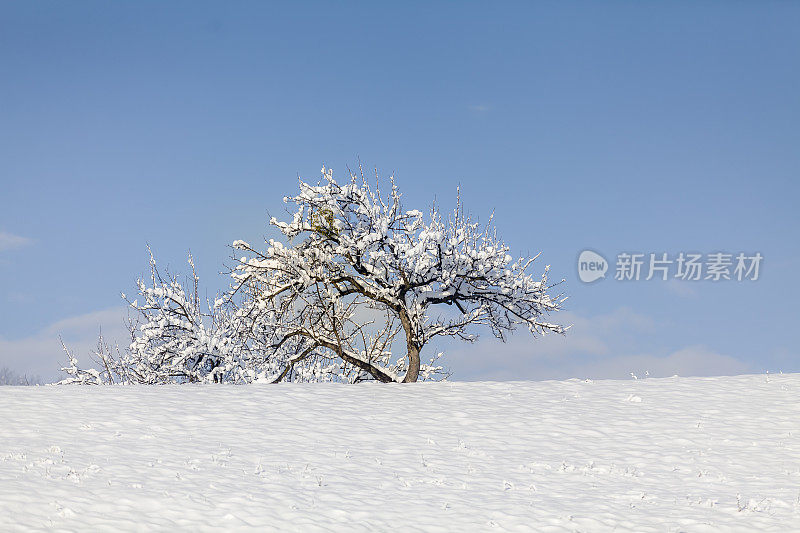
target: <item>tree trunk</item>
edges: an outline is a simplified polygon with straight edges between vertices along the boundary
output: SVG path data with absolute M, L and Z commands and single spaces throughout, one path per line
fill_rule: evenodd
M 404 383 L 415 382 L 417 381 L 420 369 L 420 352 L 418 348 L 414 347 L 413 348 L 409 345 L 407 357 L 409 362 L 408 370 L 403 380 Z
M 405 383 L 416 382 L 418 378 L 420 369 L 420 354 L 421 348 L 414 336 L 410 320 L 404 309 L 399 314 L 402 325 L 406 335 L 407 347 L 408 370 L 402 382 Z

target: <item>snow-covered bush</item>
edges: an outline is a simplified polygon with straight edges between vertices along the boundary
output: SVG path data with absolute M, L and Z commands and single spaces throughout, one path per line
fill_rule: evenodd
M 559 309 L 564 298 L 552 295 L 547 279 L 548 265 L 537 279 L 526 273 L 536 258 L 513 260 L 508 246 L 498 238 L 490 220 L 483 228 L 464 213 L 459 197 L 455 210 L 444 218 L 435 206 L 426 218 L 419 210 L 404 211 L 393 178 L 385 198 L 376 185 L 374 190 L 360 172 L 341 185 L 334 180 L 332 170 L 323 168 L 321 181 L 315 186 L 301 181 L 299 195 L 283 199 L 297 207 L 290 222 L 269 221 L 285 235 L 286 241 L 269 240 L 264 251 L 236 240 L 232 247 L 247 254 L 235 260 L 230 291 L 203 307 L 198 296 L 198 281 L 191 258 L 193 290 L 187 292 L 174 276 L 161 277 L 151 253 L 151 282 L 138 281 L 138 298 L 128 302 L 138 320 L 131 326 L 132 342 L 124 352 L 113 354 L 101 341 L 95 354 L 102 370 L 80 370 L 71 354 L 65 383 L 131 383 L 293 381 L 356 381 L 411 382 L 443 375 L 443 368 L 435 364 L 441 353 L 423 362 L 422 349 L 437 337 L 453 337 L 467 341 L 475 341 L 477 328 L 484 327 L 501 339 L 520 325 L 534 334 L 564 333 L 565 327 L 545 321 L 546 314 Z
M 69 376 L 60 383 L 101 384 L 153 384 L 199 382 L 249 382 L 271 373 L 272 364 L 267 352 L 252 352 L 247 338 L 238 328 L 226 300 L 218 299 L 213 302 L 202 302 L 199 296 L 199 282 L 191 254 L 188 261 L 192 269 L 191 290 L 187 291 L 175 275 L 161 275 L 151 251 L 149 283 L 142 279 L 137 281 L 138 298 L 131 300 L 122 294 L 133 314 L 130 322 L 131 342 L 125 350 L 111 349 L 101 336 L 93 355 L 99 369 L 82 369 L 78 367 L 76 358 L 64 347 L 70 365 L 61 370 Z
M 259 360 L 249 350 L 223 300 L 201 302 L 199 297 L 198 280 L 191 254 L 188 259 L 192 269 L 191 292 L 187 292 L 174 275 L 162 277 L 151 254 L 150 258 L 151 270 L 150 286 L 142 280 L 138 280 L 138 295 L 142 300 L 129 301 L 130 308 L 134 310 L 140 324 L 132 327 L 132 341 L 122 361 L 126 380 L 141 383 L 199 382 L 239 382 L 252 380 L 266 357 Z

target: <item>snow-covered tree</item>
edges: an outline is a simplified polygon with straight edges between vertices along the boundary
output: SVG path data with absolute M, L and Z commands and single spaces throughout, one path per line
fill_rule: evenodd
M 321 181 L 315 186 L 301 181 L 299 195 L 284 199 L 297 207 L 290 222 L 270 221 L 286 238 L 285 242 L 270 239 L 262 252 L 239 239 L 232 247 L 247 254 L 237 259 L 231 274 L 234 282 L 227 293 L 204 306 L 198 295 L 198 280 L 191 257 L 192 277 L 189 291 L 173 276 L 161 276 L 150 253 L 151 280 L 137 282 L 138 298 L 128 302 L 137 319 L 131 325 L 131 343 L 124 351 L 115 353 L 101 340 L 94 355 L 100 369 L 82 370 L 68 350 L 67 383 L 135 383 L 293 381 L 357 381 L 412 382 L 444 374 L 443 368 L 436 365 L 440 352 L 423 362 L 422 349 L 440 336 L 475 341 L 477 329 L 484 327 L 501 339 L 521 325 L 534 334 L 564 333 L 565 327 L 545 321 L 546 314 L 559 309 L 564 298 L 551 293 L 546 266 L 538 279 L 527 273 L 535 258 L 513 260 L 508 246 L 496 236 L 491 217 L 483 228 L 465 214 L 459 198 L 455 210 L 445 218 L 434 205 L 427 218 L 418 210 L 403 211 L 399 191 L 390 177 L 388 194 L 383 197 L 376 182 L 374 190 L 362 174 L 351 174 L 347 184 L 336 183 L 331 170 L 323 168 Z
M 513 260 L 508 246 L 498 238 L 490 220 L 484 228 L 465 215 L 459 198 L 456 208 L 445 220 L 434 205 L 427 220 L 419 210 L 404 211 L 393 178 L 385 198 L 376 184 L 374 191 L 362 173 L 352 174 L 346 184 L 337 184 L 330 169 L 322 168 L 322 179 L 316 186 L 300 181 L 300 194 L 283 199 L 297 207 L 289 222 L 270 220 L 288 239 L 288 245 L 271 239 L 266 250 L 259 251 L 244 241 L 235 241 L 233 247 L 250 255 L 240 258 L 232 274 L 236 283 L 231 294 L 246 291 L 245 305 L 237 311 L 237 318 L 248 321 L 248 329 L 266 332 L 264 347 L 293 355 L 280 355 L 287 372 L 308 358 L 321 357 L 334 368 L 340 359 L 339 373 L 384 381 L 414 382 L 433 369 L 421 361 L 422 348 L 438 337 L 454 337 L 468 341 L 476 339 L 473 329 L 484 326 L 500 339 L 520 325 L 534 334 L 564 333 L 565 327 L 545 321 L 546 314 L 559 309 L 564 297 L 551 295 L 547 279 L 548 265 L 537 280 L 526 272 L 536 258 Z M 398 333 L 405 339 L 404 355 L 393 363 L 388 348 Z M 362 310 L 369 307 L 373 319 L 381 320 L 376 333 L 365 334 L 368 322 Z M 433 313 L 447 305 L 449 312 Z M 290 342 L 291 350 L 282 350 Z
M 4 366 L 0 368 L 0 386 L 17 386 L 38 385 L 42 383 L 41 379 L 37 376 L 30 376 L 26 374 L 20 374 L 9 368 Z

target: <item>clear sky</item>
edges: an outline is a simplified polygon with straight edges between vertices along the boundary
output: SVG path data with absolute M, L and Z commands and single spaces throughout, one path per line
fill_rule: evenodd
M 267 214 L 283 214 L 282 196 L 295 192 L 298 176 L 315 181 L 323 163 L 341 176 L 359 161 L 397 179 L 408 208 L 453 207 L 459 183 L 467 210 L 485 220 L 492 210 L 500 233 L 518 254 L 542 253 L 537 265 L 551 264 L 553 278 L 565 278 L 566 312 L 552 318 L 575 325 L 567 336 L 534 340 L 520 334 L 503 346 L 488 337 L 474 346 L 447 346 L 447 365 L 462 379 L 628 378 L 630 372 L 654 375 L 800 371 L 798 314 L 800 257 L 800 3 L 754 2 L 400 3 L 2 2 L 0 15 L 0 365 L 50 378 L 61 359 L 58 335 L 84 357 L 100 329 L 124 342 L 120 291 L 132 292 L 135 279 L 147 272 L 147 242 L 161 264 L 182 272 L 190 248 L 209 295 L 227 285 L 221 272 L 233 240 L 277 236 L 267 225 Z M 763 254 L 758 281 L 615 281 L 615 257 L 622 252 L 677 254 L 682 251 Z M 596 250 L 611 263 L 606 278 L 587 285 L 578 280 L 577 256 L 584 249 Z

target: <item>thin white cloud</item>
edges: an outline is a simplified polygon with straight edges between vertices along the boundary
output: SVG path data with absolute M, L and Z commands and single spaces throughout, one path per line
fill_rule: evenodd
M 718 353 L 704 346 L 685 346 L 667 354 L 651 353 L 638 347 L 656 327 L 655 322 L 648 317 L 623 308 L 607 314 L 587 317 L 567 312 L 559 313 L 554 319 L 560 323 L 574 325 L 565 336 L 549 335 L 535 339 L 525 332 L 519 332 L 504 343 L 485 337 L 473 345 L 450 345 L 445 347 L 446 357 L 443 361 L 454 372 L 453 379 L 488 380 L 534 380 L 578 378 L 605 379 L 631 379 L 631 373 L 644 377 L 648 372 L 651 377 L 729 375 L 759 371 L 747 364 L 727 355 Z
M 647 376 L 656 377 L 666 377 L 675 375 L 684 376 L 705 376 L 734 375 L 753 372 L 754 370 L 749 365 L 732 357 L 715 352 L 704 346 L 698 345 L 680 349 L 662 357 L 648 354 L 634 355 L 626 355 L 575 365 L 573 371 L 577 373 L 575 377 L 582 375 L 596 379 L 615 379 L 628 378 L 632 374 L 639 378 Z
M 673 279 L 668 281 L 665 285 L 666 289 L 671 292 L 680 296 L 685 297 L 693 297 L 697 296 L 697 291 L 695 287 L 690 281 L 681 281 Z
M 49 325 L 33 335 L 18 339 L 7 339 L 0 337 L 0 367 L 6 367 L 19 374 L 40 376 L 46 381 L 53 381 L 60 376 L 59 369 L 65 364 L 66 360 L 59 339 L 59 335 L 71 351 L 81 362 L 88 366 L 90 351 L 96 347 L 99 333 L 101 329 L 104 337 L 111 345 L 118 341 L 122 347 L 129 337 L 124 321 L 127 316 L 127 309 L 116 307 L 66 318 Z
M 0 230 L 0 252 L 9 250 L 27 245 L 31 243 L 31 239 Z

